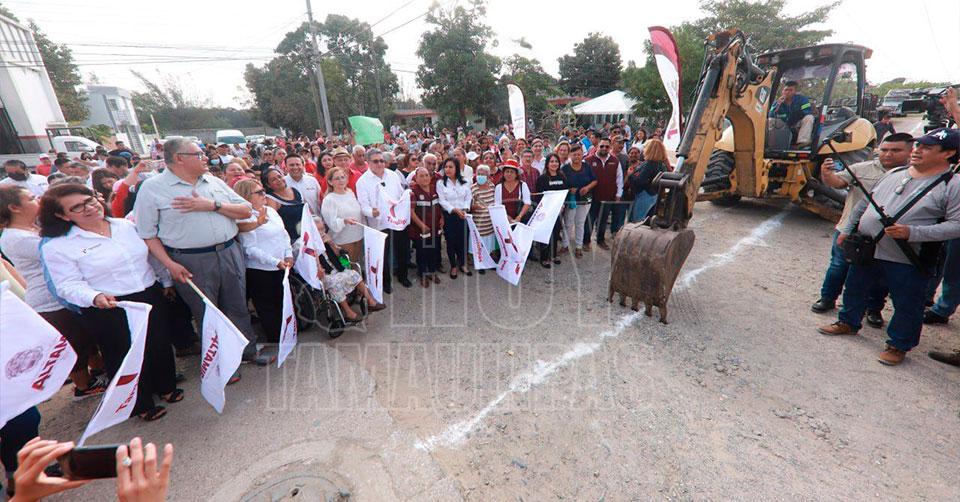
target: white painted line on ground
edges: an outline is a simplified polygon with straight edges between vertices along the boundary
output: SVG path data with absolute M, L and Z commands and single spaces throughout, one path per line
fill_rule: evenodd
M 507 389 L 500 394 L 472 417 L 451 425 L 441 433 L 417 442 L 415 448 L 425 451 L 431 451 L 439 446 L 455 446 L 463 442 L 497 406 L 513 393 L 521 394 L 544 382 L 558 370 L 581 358 L 592 354 L 601 348 L 603 339 L 618 337 L 621 333 L 641 316 L 642 312 L 631 312 L 620 317 L 613 328 L 599 334 L 600 341 L 591 343 L 579 342 L 550 362 L 538 361 L 532 370 L 514 377 Z M 730 263 L 741 252 L 749 245 L 763 245 L 762 238 L 781 225 L 787 213 L 778 213 L 753 229 L 749 235 L 741 239 L 723 254 L 716 254 L 704 265 L 682 275 L 675 289 L 687 289 L 702 272 Z

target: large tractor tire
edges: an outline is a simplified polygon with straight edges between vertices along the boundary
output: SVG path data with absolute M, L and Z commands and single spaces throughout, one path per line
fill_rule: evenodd
M 735 165 L 733 154 L 722 150 L 714 150 L 711 155 L 701 186 L 705 192 L 714 192 L 727 189 L 731 186 L 729 178 L 734 169 Z

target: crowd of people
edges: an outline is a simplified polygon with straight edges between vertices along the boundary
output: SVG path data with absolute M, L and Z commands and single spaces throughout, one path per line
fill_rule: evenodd
M 316 257 L 324 293 L 340 306 L 347 323 L 362 323 L 365 315 L 384 309 L 348 262 L 363 262 L 363 225 L 387 233 L 382 293 L 393 294 L 395 283 L 410 289 L 412 270 L 423 289 L 440 284 L 442 273 L 451 279 L 475 275 L 466 220 L 471 215 L 486 249 L 498 254 L 489 207 L 503 204 L 510 223 L 527 222 L 545 191 L 566 189 L 569 195 L 548 244 L 539 245 L 536 258 L 546 269 L 560 264 L 565 252 L 581 258 L 595 240 L 599 248 L 608 249 L 607 224 L 614 235 L 627 219 L 641 220 L 652 207 L 654 176 L 669 167 L 660 132 L 634 134 L 625 122 L 596 130 L 566 129 L 556 138 L 534 135 L 514 137 L 508 126 L 493 131 L 392 130 L 380 145 L 354 145 L 351 137 L 278 137 L 244 145 L 204 145 L 180 137 L 158 142 L 143 157 L 119 144 L 114 150 L 100 149 L 77 160 L 54 154 L 32 170 L 16 159 L 2 165 L 7 176 L 0 183 L 0 272 L 29 305 L 65 337 L 79 357 L 70 375 L 75 399 L 103 394 L 131 346 L 126 314 L 117 302 L 134 301 L 151 305 L 144 356 L 133 413 L 147 422 L 159 419 L 185 395 L 174 359 L 200 355 L 198 328 L 203 325 L 204 299 L 193 290 L 195 286 L 250 340 L 242 359 L 262 366 L 274 362 L 282 318 L 283 278 L 303 246 L 301 224 L 305 206 L 313 216 L 327 252 Z M 40 415 L 35 406 L 0 429 L 0 448 L 10 490 L 19 450 L 38 434 Z M 384 200 L 397 201 L 409 189 L 412 221 L 402 231 L 384 228 L 379 217 Z M 242 378 L 238 369 L 229 382 Z

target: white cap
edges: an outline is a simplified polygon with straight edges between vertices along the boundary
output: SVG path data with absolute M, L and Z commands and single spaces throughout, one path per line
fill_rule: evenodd
M 475 151 L 468 151 L 470 152 L 466 153 L 466 158 L 470 161 L 476 160 L 479 156 Z

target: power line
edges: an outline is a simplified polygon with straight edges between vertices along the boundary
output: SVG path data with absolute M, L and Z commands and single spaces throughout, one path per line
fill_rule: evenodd
M 389 13 L 377 21 L 370 25 L 371 29 L 382 22 L 395 14 L 412 3 L 417 0 L 409 0 L 409 1 Z

